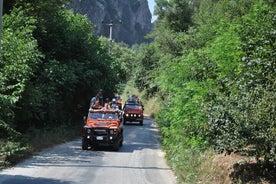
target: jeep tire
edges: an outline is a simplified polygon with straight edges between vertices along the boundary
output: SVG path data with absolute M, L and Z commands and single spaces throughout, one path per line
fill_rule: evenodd
M 82 149 L 84 150 L 88 150 L 88 140 L 86 138 L 82 138 Z

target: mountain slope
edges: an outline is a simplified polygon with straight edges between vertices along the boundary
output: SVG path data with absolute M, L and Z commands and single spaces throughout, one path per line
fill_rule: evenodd
M 152 27 L 151 20 L 152 16 L 150 12 L 147 0 L 73 0 L 69 7 L 76 12 L 87 16 L 87 17 L 92 23 L 96 25 L 96 34 L 105 36 L 109 38 L 110 30 L 108 25 L 111 21 L 115 24 L 112 29 L 112 37 L 115 41 L 120 42 L 124 42 L 130 45 L 137 43 L 146 42 L 144 36 L 151 31 Z M 122 24 L 119 22 L 122 21 Z

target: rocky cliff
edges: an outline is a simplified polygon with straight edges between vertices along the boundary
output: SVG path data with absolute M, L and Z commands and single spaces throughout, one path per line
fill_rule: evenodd
M 147 0 L 73 0 L 69 7 L 74 10 L 74 12 L 86 15 L 91 22 L 96 25 L 96 34 L 106 36 L 104 37 L 109 37 L 110 33 L 110 27 L 108 24 L 112 22 L 112 38 L 117 42 L 124 42 L 130 45 L 137 43 L 146 42 L 144 36 L 151 31 L 152 27 L 151 20 L 152 16 L 149 9 Z

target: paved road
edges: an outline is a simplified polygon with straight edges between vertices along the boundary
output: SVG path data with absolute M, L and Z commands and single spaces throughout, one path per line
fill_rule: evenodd
M 144 121 L 144 126 L 134 125 L 124 125 L 124 141 L 123 145 L 118 152 L 106 149 L 92 150 L 81 150 L 81 139 L 74 141 L 51 148 L 47 149 L 39 154 L 28 159 L 14 167 L 0 172 L 0 183 L 3 184 L 85 184 L 131 184 L 177 184 L 176 180 L 172 172 L 165 162 L 164 158 L 164 154 L 160 149 L 160 145 L 158 139 L 158 131 L 154 123 L 146 117 Z

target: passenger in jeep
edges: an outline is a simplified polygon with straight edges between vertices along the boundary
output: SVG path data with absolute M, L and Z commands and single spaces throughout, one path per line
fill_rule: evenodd
M 101 109 L 103 107 L 101 106 L 99 101 L 96 101 L 95 103 L 90 106 L 90 108 L 95 109 Z
M 107 103 L 105 103 L 104 107 L 100 110 L 110 110 L 109 104 Z
M 116 110 L 117 106 L 116 100 L 117 99 L 113 98 L 110 104 L 110 108 Z
M 93 106 L 97 101 L 100 102 L 100 93 L 96 93 L 96 95 L 95 96 L 91 98 L 90 102 L 90 106 Z

